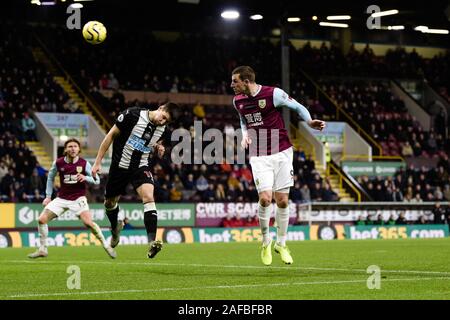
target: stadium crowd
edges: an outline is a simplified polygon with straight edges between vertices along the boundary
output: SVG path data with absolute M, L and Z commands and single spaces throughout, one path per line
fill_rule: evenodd
M 280 61 L 279 43 L 267 39 L 243 38 L 236 36 L 222 37 L 200 34 L 178 33 L 165 40 L 152 33 L 138 34 L 116 29 L 113 37 L 100 46 L 92 46 L 83 42 L 78 36 L 65 29 L 56 29 L 51 32 L 40 32 L 41 35 L 52 35 L 44 38 L 46 45 L 56 53 L 61 61 L 85 88 L 133 90 L 145 90 L 157 92 L 188 92 L 222 94 L 230 93 L 228 86 L 230 72 L 238 65 L 251 64 L 257 72 L 259 82 L 280 86 L 280 65 L 272 61 Z M 346 54 L 333 45 L 328 46 L 324 43 L 317 48 L 308 43 L 297 49 L 290 44 L 291 70 L 302 68 L 315 78 L 324 75 L 345 76 L 381 77 L 427 79 L 441 95 L 449 99 L 450 85 L 448 78 L 450 59 L 450 54 L 440 54 L 430 59 L 423 58 L 413 49 L 410 53 L 400 47 L 388 50 L 385 56 L 376 56 L 369 45 L 359 51 L 352 45 Z M 300 78 L 298 72 L 292 72 L 292 94 L 295 95 L 295 87 Z M 145 54 L 136 56 L 134 52 L 152 52 L 153 59 L 148 59 Z M 103 56 L 100 61 L 94 57 Z M 140 41 L 144 36 L 146 41 Z
M 433 126 L 430 131 L 426 132 L 414 116 L 408 113 L 403 101 L 395 97 L 392 93 L 388 83 L 380 81 L 374 81 L 362 80 L 358 81 L 332 80 L 321 80 L 320 84 L 323 89 L 337 105 L 341 107 L 367 132 L 382 146 L 384 155 L 411 157 L 421 156 L 426 157 L 438 156 L 444 152 L 441 151 L 450 149 L 444 138 L 445 126 L 438 125 L 442 120 L 438 116 L 435 120 L 437 125 Z
M 439 159 L 436 167 L 430 168 L 424 166 L 417 168 L 411 163 L 406 169 L 400 168 L 393 177 L 388 177 L 384 178 L 380 176 L 370 178 L 367 176 L 361 176 L 357 178 L 359 184 L 364 188 L 374 201 L 401 201 L 405 202 L 418 203 L 426 201 L 450 201 L 450 161 L 447 155 L 443 154 Z

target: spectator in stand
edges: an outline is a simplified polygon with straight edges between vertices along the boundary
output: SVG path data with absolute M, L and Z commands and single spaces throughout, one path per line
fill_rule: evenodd
M 225 218 L 223 218 L 222 223 L 222 227 L 229 228 L 233 227 L 233 214 L 230 213 L 229 212 Z
M 25 139 L 24 134 L 24 128 L 23 128 L 21 120 L 18 117 L 16 113 L 17 112 L 12 112 L 11 115 L 11 117 L 9 121 L 10 125 L 10 131 L 19 141 L 23 141 Z
M 134 226 L 131 225 L 128 218 L 126 216 L 123 221 L 124 224 L 123 229 L 125 230 L 129 230 L 134 229 Z
M 311 199 L 310 190 L 307 184 L 303 184 L 300 191 L 302 200 L 305 202 L 311 202 Z
M 289 199 L 291 199 L 294 203 L 301 202 L 302 200 L 302 198 L 300 184 L 299 182 L 296 182 L 293 188 L 290 188 L 290 192 Z
M 6 165 L 3 161 L 0 161 L 0 184 L 4 176 L 6 176 L 8 173 L 8 169 Z
M 424 215 L 420 215 L 418 219 L 415 224 L 423 225 L 428 224 L 428 222 L 425 217 Z
M 410 157 L 414 155 L 413 149 L 408 140 L 403 144 L 402 149 L 402 156 L 406 157 Z
M 207 202 L 213 202 L 216 200 L 215 197 L 214 185 L 211 183 L 210 183 L 205 191 L 203 191 L 202 196 L 202 201 Z
M 171 189 L 170 190 L 170 201 L 176 202 L 180 202 L 181 201 L 183 197 L 183 193 L 182 192 L 177 185 L 173 184 Z
M 446 210 L 443 208 L 442 207 L 440 202 L 436 202 L 435 206 L 432 211 L 433 215 L 433 223 L 436 224 L 444 224 L 446 220 Z
M 406 225 L 407 223 L 406 217 L 405 216 L 405 212 L 403 211 L 401 211 L 398 218 L 397 219 L 395 223 L 397 225 Z
M 385 223 L 384 218 L 383 220 L 383 216 L 382 214 L 378 214 L 377 217 L 377 218 L 374 222 L 373 224 L 376 225 L 384 225 Z
M 445 184 L 445 185 L 443 193 L 444 198 L 446 201 L 450 201 L 450 184 Z
M 259 222 L 258 218 L 256 214 L 248 214 L 246 221 L 244 226 L 249 227 L 257 227 L 259 226 Z
M 322 200 L 325 201 L 339 201 L 339 197 L 338 197 L 337 193 L 332 190 L 330 185 L 327 183 L 326 182 L 322 192 Z
M 396 221 L 393 214 L 392 213 L 389 217 L 388 221 L 385 223 L 388 225 L 395 225 L 396 223 Z
M 323 190 L 320 183 L 319 182 L 315 182 L 317 183 L 314 183 L 311 189 L 311 200 L 316 201 L 322 201 L 323 199 Z
M 366 221 L 363 216 L 364 215 L 360 215 L 359 214 L 358 219 L 355 223 L 355 225 L 366 225 Z
M 226 201 L 226 196 L 223 184 L 219 183 L 215 192 L 215 201 L 222 202 Z
M 204 106 L 198 102 L 197 103 L 193 109 L 193 113 L 199 120 L 203 120 L 201 119 L 205 118 L 206 114 Z
M 404 200 L 402 192 L 394 185 L 392 191 L 391 198 L 390 200 L 394 202 L 402 202 Z

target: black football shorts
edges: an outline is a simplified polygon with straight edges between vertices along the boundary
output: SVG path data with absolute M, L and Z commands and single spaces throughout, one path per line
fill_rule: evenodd
M 143 184 L 148 183 L 154 185 L 154 181 L 149 167 L 141 167 L 135 170 L 128 170 L 115 167 L 111 167 L 109 173 L 108 178 L 105 189 L 105 198 L 109 198 L 114 197 L 120 195 L 125 195 L 127 186 L 130 182 L 133 186 L 135 190 L 136 189 Z

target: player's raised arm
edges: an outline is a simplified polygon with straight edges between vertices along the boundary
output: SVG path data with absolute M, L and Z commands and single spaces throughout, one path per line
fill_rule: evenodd
M 115 124 L 110 130 L 103 140 L 101 144 L 95 160 L 95 162 L 92 168 L 91 172 L 92 178 L 96 178 L 97 173 L 100 173 L 101 162 L 105 154 L 111 145 L 115 138 L 117 136 L 121 133 L 119 129 Z
M 275 87 L 273 94 L 274 103 L 275 107 L 285 106 L 286 107 L 297 112 L 300 117 L 307 122 L 310 127 L 317 130 L 321 130 L 325 128 L 325 121 L 315 119 L 313 120 L 307 108 L 292 98 L 285 92 L 281 89 Z

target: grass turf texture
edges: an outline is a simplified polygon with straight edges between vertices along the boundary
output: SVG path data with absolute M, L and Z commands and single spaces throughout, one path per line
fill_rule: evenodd
M 31 260 L 26 257 L 34 248 L 9 248 L 0 250 L 0 300 L 29 299 L 127 299 L 186 300 L 197 299 L 250 300 L 257 299 L 270 300 L 277 299 L 292 300 L 315 299 L 450 299 L 450 238 L 439 239 L 365 240 L 320 241 L 288 242 L 295 264 L 287 266 L 282 263 L 278 254 L 273 252 L 273 264 L 268 267 L 261 264 L 259 256 L 259 243 L 165 244 L 162 251 L 152 260 L 146 258 L 147 246 L 117 246 L 118 258 L 112 261 L 101 248 L 93 246 L 79 247 L 49 247 L 49 258 Z M 69 265 L 78 265 L 81 271 L 81 290 L 68 290 L 66 283 L 71 274 L 66 272 Z M 381 267 L 381 288 L 369 290 L 367 286 L 369 274 L 365 271 L 370 264 Z

